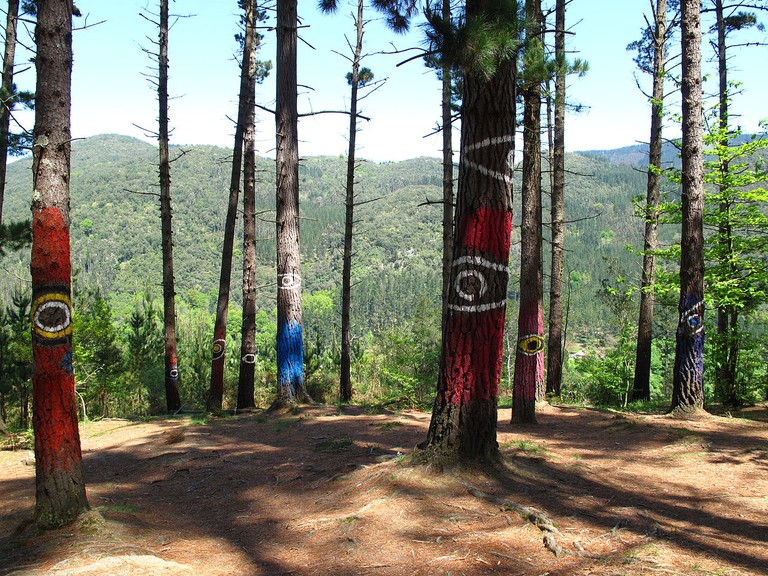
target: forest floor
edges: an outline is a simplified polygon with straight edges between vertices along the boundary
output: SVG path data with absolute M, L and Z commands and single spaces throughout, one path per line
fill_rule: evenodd
M 0 576 L 285 575 L 507 575 L 514 576 L 743 575 L 768 574 L 768 405 L 736 417 L 711 417 L 685 422 L 662 415 L 625 414 L 574 407 L 543 406 L 539 411 L 539 425 L 523 427 L 509 425 L 510 410 L 500 410 L 498 436 L 505 463 L 494 469 L 469 468 L 440 473 L 409 461 L 414 446 L 425 439 L 430 415 L 419 411 L 375 412 L 358 407 L 310 406 L 295 414 L 250 414 L 197 421 L 187 418 L 148 421 L 107 420 L 81 425 L 84 465 L 91 511 L 73 527 L 36 535 L 28 524 L 34 507 L 34 466 L 27 451 L 0 451 Z M 553 522 L 536 525 L 516 512 L 522 506 L 534 508 Z

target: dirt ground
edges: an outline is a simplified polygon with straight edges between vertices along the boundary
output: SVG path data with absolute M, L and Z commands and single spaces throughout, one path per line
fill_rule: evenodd
M 541 407 L 538 426 L 511 427 L 509 410 L 499 411 L 499 440 L 506 463 L 496 470 L 465 469 L 441 474 L 410 462 L 409 455 L 425 437 L 430 414 L 419 412 L 372 412 L 356 407 L 312 406 L 296 414 L 250 414 L 196 422 L 187 418 L 140 422 L 112 420 L 84 424 L 81 429 L 89 501 L 94 510 L 74 527 L 37 535 L 22 523 L 31 516 L 34 503 L 34 466 L 27 451 L 0 451 L 0 576 L 147 575 L 457 575 L 505 574 L 514 576 L 575 575 L 768 575 L 768 406 L 756 407 L 748 418 L 711 417 L 685 422 L 658 415 L 630 415 L 572 407 Z M 554 527 L 538 526 L 515 511 L 521 506 L 532 507 L 550 518 Z

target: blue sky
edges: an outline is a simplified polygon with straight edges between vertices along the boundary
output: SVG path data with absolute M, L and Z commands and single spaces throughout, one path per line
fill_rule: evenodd
M 155 129 L 157 114 L 156 97 L 144 74 L 154 74 L 151 61 L 141 49 L 153 47 L 147 37 L 156 38 L 156 29 L 139 14 L 156 10 L 156 0 L 76 0 L 84 18 L 76 19 L 76 26 L 89 26 L 75 33 L 72 118 L 73 137 L 84 137 L 101 133 L 121 133 L 145 139 L 145 133 L 134 125 Z M 638 36 L 650 0 L 573 0 L 569 5 L 569 51 L 589 62 L 590 72 L 584 77 L 569 80 L 569 99 L 587 107 L 587 111 L 567 118 L 566 146 L 569 151 L 625 146 L 648 139 L 648 104 L 636 85 L 632 55 L 624 47 Z M 233 58 L 238 21 L 237 0 L 172 0 L 171 12 L 189 17 L 179 18 L 170 33 L 170 118 L 174 129 L 171 143 L 232 145 L 233 128 L 230 119 L 236 112 L 239 70 Z M 360 125 L 358 156 L 378 161 L 440 155 L 440 136 L 430 136 L 439 117 L 439 81 L 418 60 L 399 67 L 395 66 L 414 52 L 396 55 L 374 53 L 421 46 L 422 31 L 416 26 L 407 36 L 395 35 L 374 19 L 366 29 L 366 51 L 373 54 L 363 62 L 387 83 L 361 102 L 362 113 L 372 118 Z M 299 112 L 347 109 L 348 89 L 345 78 L 349 63 L 332 50 L 348 53 L 344 33 L 352 38 L 351 5 L 342 4 L 337 15 L 327 16 L 317 12 L 315 2 L 300 2 L 299 11 L 305 25 L 299 49 L 299 82 L 307 87 L 301 89 Z M 747 130 L 756 130 L 758 120 L 768 116 L 765 95 L 768 91 L 765 70 L 766 47 L 746 49 L 734 57 L 732 77 L 744 83 L 746 91 L 733 106 Z M 340 114 L 328 114 L 300 120 L 300 151 L 303 156 L 346 154 L 346 117 Z M 271 116 L 259 113 L 258 146 L 260 155 L 271 155 L 274 144 L 274 125 Z M 273 77 L 257 88 L 258 103 L 271 108 L 274 104 Z M 265 30 L 265 44 L 259 58 L 274 59 L 274 34 Z M 20 87 L 33 87 L 34 79 L 32 70 L 16 75 Z M 19 115 L 21 122 L 32 124 L 31 116 Z M 16 60 L 22 68 L 25 56 L 22 51 Z M 704 86 L 715 90 L 715 80 Z

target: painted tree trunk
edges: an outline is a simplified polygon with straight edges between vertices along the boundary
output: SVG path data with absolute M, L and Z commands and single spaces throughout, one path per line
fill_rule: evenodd
M 512 188 L 515 117 L 514 63 L 505 60 L 491 78 L 466 71 L 462 107 L 461 157 L 456 215 L 457 223 L 451 270 L 450 294 L 444 326 L 438 386 L 426 446 L 437 458 L 470 460 L 496 458 L 498 453 L 496 437 L 498 388 L 502 366 L 503 339 L 512 215 Z M 466 3 L 468 14 L 486 12 L 494 3 L 484 1 Z
M 555 57 L 556 61 L 555 88 L 555 112 L 552 172 L 551 207 L 551 261 L 550 274 L 548 339 L 547 358 L 547 380 L 546 391 L 560 397 L 562 378 L 563 352 L 563 310 L 562 303 L 565 245 L 565 107 L 566 85 L 565 28 L 565 0 L 557 0 L 556 5 Z
M 644 250 L 642 270 L 638 330 L 632 400 L 649 400 L 652 347 L 652 333 L 655 297 L 654 291 L 656 258 L 654 252 L 658 246 L 658 208 L 661 184 L 661 161 L 662 149 L 664 84 L 667 34 L 666 25 L 666 0 L 657 0 L 655 14 L 653 80 L 651 107 L 651 123 L 649 153 L 649 168 L 647 174 L 647 191 L 645 211 Z
M 2 80 L 0 86 L 0 94 L 2 94 L 3 101 L 0 107 L 0 225 L 3 221 L 2 217 L 7 169 L 7 160 L 9 145 L 9 140 L 11 109 L 13 105 L 13 84 L 15 53 L 19 4 L 19 0 L 8 0 L 7 20 L 5 31 L 5 44 L 2 74 Z
M 255 408 L 254 396 L 255 358 L 256 349 L 255 345 L 256 325 L 255 277 L 256 257 L 255 247 L 256 235 L 255 188 L 256 153 L 255 148 L 255 83 L 251 80 L 248 84 L 244 132 L 244 157 L 243 232 L 244 236 L 243 247 L 243 316 L 241 334 L 241 358 L 239 375 L 237 409 Z M 255 58 L 251 58 L 251 65 L 255 74 Z M 255 28 L 251 27 L 251 34 L 255 33 Z
M 248 91 L 254 92 L 255 72 L 255 20 L 255 0 L 248 0 L 245 4 L 245 33 L 241 66 L 240 89 L 237 120 L 235 133 L 228 208 L 226 217 L 219 286 L 212 350 L 211 380 L 207 402 L 207 410 L 221 410 L 223 401 L 228 308 L 229 302 L 234 240 L 242 170 L 243 141 L 244 127 L 249 107 Z
M 536 423 L 535 402 L 546 398 L 539 389 L 544 389 L 544 361 L 542 255 L 541 154 L 540 119 L 541 107 L 541 81 L 531 72 L 524 85 L 523 146 L 523 164 L 521 232 L 520 300 L 518 320 L 518 341 L 516 350 L 512 416 L 512 423 Z M 528 47 L 526 57 L 528 68 L 532 68 L 537 57 L 542 57 L 540 34 L 541 13 L 539 0 L 527 0 L 526 5 Z
M 169 148 L 168 105 L 168 0 L 160 0 L 160 12 L 158 93 L 159 109 L 159 163 L 161 218 L 161 237 L 163 268 L 165 385 L 167 412 L 175 412 L 181 409 L 181 401 L 179 391 L 179 374 L 177 358 L 175 297 L 172 230 L 171 184 Z
M 362 54 L 364 29 L 364 4 L 362 0 L 358 0 L 357 16 L 355 20 L 356 28 L 356 40 L 352 62 L 348 148 L 346 188 L 345 207 L 345 222 L 343 256 L 342 285 L 342 329 L 340 379 L 340 398 L 342 402 L 350 402 L 352 398 L 351 369 L 351 276 L 353 232 L 355 198 L 354 187 L 355 181 L 356 143 L 360 62 Z
M 307 397 L 304 381 L 301 294 L 300 248 L 299 231 L 299 204 L 297 108 L 297 0 L 277 0 L 277 29 L 276 166 L 276 245 L 277 267 L 277 405 L 300 402 Z
M 70 119 L 72 52 L 72 3 L 68 0 L 38 0 L 38 20 L 35 33 L 37 49 L 35 61 L 37 76 L 33 160 L 34 194 L 32 204 L 32 226 L 33 242 L 31 258 L 32 298 L 32 343 L 34 359 L 33 386 L 33 422 L 35 433 L 36 492 L 35 519 L 41 528 L 58 528 L 71 522 L 81 513 L 89 509 L 85 491 L 75 397 L 72 357 L 72 321 L 70 239 L 69 233 Z
M 704 193 L 703 178 L 703 140 L 700 5 L 699 0 L 681 0 L 682 67 L 682 111 L 683 115 L 682 134 L 682 219 L 680 277 L 679 321 L 676 333 L 676 345 L 671 412 L 675 415 L 686 417 L 695 416 L 703 407 L 704 292 L 703 223 Z

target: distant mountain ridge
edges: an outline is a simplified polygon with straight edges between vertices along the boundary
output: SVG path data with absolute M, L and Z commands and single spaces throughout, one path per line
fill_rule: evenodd
M 71 203 L 73 264 L 83 285 L 98 286 L 122 315 L 131 309 L 136 294 L 148 290 L 159 296 L 161 279 L 159 207 L 157 197 L 157 150 L 152 144 L 130 137 L 111 134 L 75 141 L 72 146 Z M 439 306 L 442 240 L 440 208 L 425 201 L 441 199 L 441 161 L 437 158 L 420 158 L 381 164 L 362 162 L 357 172 L 358 200 L 373 200 L 357 209 L 353 282 L 353 316 L 359 331 L 378 330 L 412 317 L 419 305 Z M 606 261 L 617 261 L 633 271 L 637 258 L 626 251 L 627 244 L 641 245 L 642 221 L 633 214 L 632 198 L 645 195 L 645 175 L 634 167 L 642 162 L 640 145 L 612 151 L 567 154 L 567 217 L 569 221 L 566 266 L 571 278 L 571 322 L 592 331 L 608 325 L 608 315 L 594 305 L 594 296 L 601 279 L 608 276 Z M 218 284 L 223 225 L 229 188 L 231 150 L 213 146 L 173 146 L 172 180 L 174 243 L 177 294 L 184 303 L 212 309 Z M 341 275 L 345 157 L 304 158 L 300 167 L 301 227 L 304 292 L 327 291 L 337 301 Z M 257 159 L 257 209 L 259 213 L 257 255 L 258 306 L 265 311 L 274 307 L 274 160 Z M 9 165 L 5 212 L 10 219 L 28 218 L 31 193 L 31 159 L 24 158 Z M 24 254 L 8 257 L 1 263 L 10 273 L 0 288 L 5 295 L 24 269 Z M 510 299 L 516 296 L 519 264 L 519 227 L 515 224 L 511 256 Z M 239 300 L 241 273 L 241 240 L 237 240 L 233 278 L 233 298 Z M 516 203 L 514 221 L 519 222 L 520 209 Z M 518 204 L 520 187 L 517 181 L 514 192 Z

